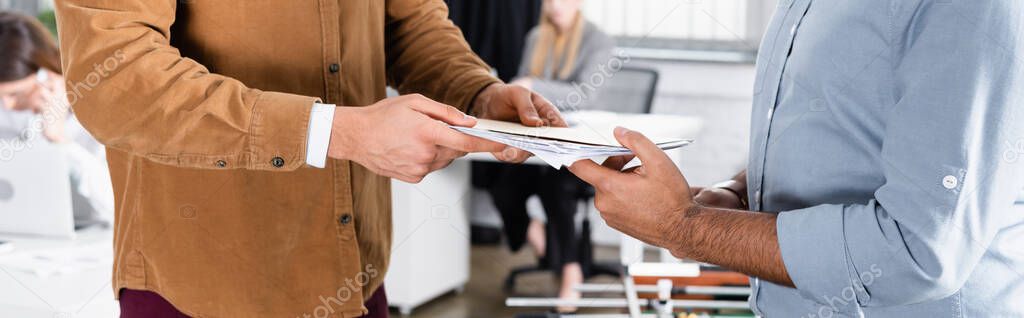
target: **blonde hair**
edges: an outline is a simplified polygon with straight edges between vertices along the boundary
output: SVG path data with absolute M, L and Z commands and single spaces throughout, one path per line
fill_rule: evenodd
M 548 60 L 552 63 L 551 67 L 553 79 L 565 80 L 569 77 L 578 54 L 583 32 L 584 20 L 579 12 L 577 13 L 572 26 L 567 32 L 559 33 L 554 23 L 547 17 L 542 18 L 538 27 L 538 37 L 532 55 L 530 67 L 530 76 L 541 78 L 545 77 L 544 73 Z

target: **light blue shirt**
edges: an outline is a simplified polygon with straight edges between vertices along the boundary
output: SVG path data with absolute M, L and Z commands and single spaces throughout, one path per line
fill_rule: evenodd
M 1024 317 L 1024 203 L 1015 203 L 1024 184 L 1024 2 L 1012 0 L 781 0 L 759 50 L 753 110 L 748 185 L 752 210 L 779 212 L 777 227 L 783 261 L 797 288 L 790 288 L 755 279 L 751 304 L 757 314 L 770 317 Z

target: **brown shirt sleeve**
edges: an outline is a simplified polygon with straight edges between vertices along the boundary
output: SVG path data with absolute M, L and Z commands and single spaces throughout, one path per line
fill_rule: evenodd
M 490 74 L 490 68 L 472 52 L 459 29 L 448 18 L 448 9 L 442 0 L 387 0 L 386 50 L 389 84 L 403 93 L 421 93 L 430 98 L 466 111 L 479 91 L 489 85 L 500 81 Z
M 132 153 L 163 164 L 194 168 L 229 168 L 279 170 L 292 170 L 304 165 L 309 112 L 317 98 L 251 89 L 235 79 L 211 73 L 206 67 L 191 59 L 183 57 L 169 42 L 170 26 L 175 20 L 176 0 L 56 0 L 63 64 L 71 103 L 83 126 L 107 147 Z M 272 164 L 278 156 L 285 162 L 280 168 Z

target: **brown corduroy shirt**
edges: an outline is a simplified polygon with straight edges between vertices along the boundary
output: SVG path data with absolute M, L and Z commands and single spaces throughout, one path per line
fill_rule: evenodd
M 388 83 L 404 93 L 418 93 L 464 110 L 482 88 L 497 81 L 464 42 L 458 29 L 447 19 L 447 9 L 441 0 L 56 0 L 64 69 L 73 108 L 83 125 L 106 146 L 116 200 L 114 287 L 155 291 L 185 313 L 197 317 L 352 317 L 364 314 L 363 299 L 381 285 L 387 268 L 392 234 L 389 180 L 349 161 L 329 160 L 325 170 L 304 166 L 310 109 L 315 101 L 350 106 L 368 105 L 384 98 Z

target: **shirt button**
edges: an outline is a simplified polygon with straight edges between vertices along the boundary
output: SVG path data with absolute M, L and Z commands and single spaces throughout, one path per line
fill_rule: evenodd
M 331 73 L 335 73 L 339 72 L 340 68 L 340 65 L 336 63 L 334 63 L 329 65 L 329 70 Z
M 942 184 L 945 188 L 949 189 L 953 189 L 957 187 L 959 182 L 959 180 L 955 177 L 951 175 L 946 175 L 942 180 Z
M 339 218 L 339 222 L 344 225 L 344 224 L 348 224 L 350 223 L 352 218 L 350 214 L 344 214 L 340 217 Z
M 283 158 L 279 157 L 274 157 L 273 159 L 272 157 L 271 163 L 273 166 L 279 168 L 284 166 L 285 162 Z
M 227 163 L 226 161 L 222 160 L 217 160 L 215 163 L 216 166 L 222 168 L 226 167 Z

